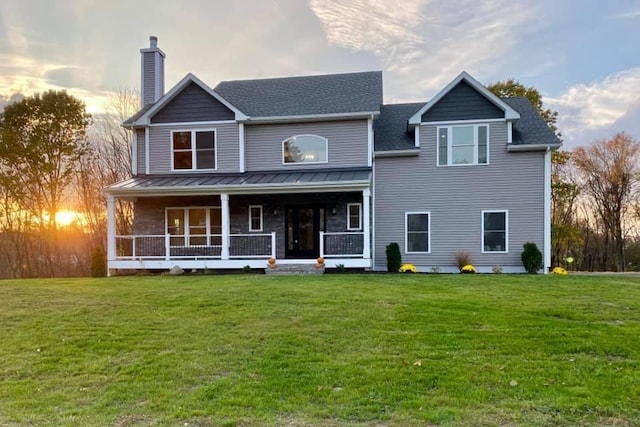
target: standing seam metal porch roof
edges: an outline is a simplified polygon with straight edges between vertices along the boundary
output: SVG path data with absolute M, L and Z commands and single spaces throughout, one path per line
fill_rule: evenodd
M 116 195 L 125 194 L 138 194 L 162 192 L 190 193 L 204 191 L 224 191 L 230 189 L 241 191 L 279 189 L 290 189 L 292 193 L 298 188 L 316 187 L 320 189 L 328 185 L 335 187 L 357 185 L 368 186 L 371 179 L 371 168 L 353 168 L 349 169 L 326 169 L 295 171 L 278 171 L 254 172 L 238 174 L 219 174 L 215 173 L 197 174 L 163 175 L 149 175 L 137 176 L 110 186 L 105 189 L 107 193 Z

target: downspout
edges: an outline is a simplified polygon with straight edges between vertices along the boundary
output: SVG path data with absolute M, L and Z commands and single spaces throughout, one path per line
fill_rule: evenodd
M 544 273 L 548 275 L 551 265 L 551 166 L 552 152 L 550 148 L 548 147 L 545 152 L 544 161 Z

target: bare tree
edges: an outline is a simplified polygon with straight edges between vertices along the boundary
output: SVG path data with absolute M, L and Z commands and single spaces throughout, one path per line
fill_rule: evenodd
M 80 160 L 78 173 L 74 186 L 78 195 L 78 208 L 83 212 L 87 227 L 91 235 L 93 257 L 96 263 L 106 252 L 106 204 L 103 194 L 104 187 L 130 177 L 132 173 L 132 161 L 131 131 L 120 126 L 124 121 L 135 113 L 139 105 L 138 90 L 128 89 L 122 89 L 110 95 L 107 101 L 104 114 L 97 116 L 90 133 L 90 145 L 88 153 Z M 122 200 L 118 200 L 116 206 L 117 225 L 119 234 L 129 234 L 132 227 L 132 204 Z
M 634 193 L 639 179 L 640 167 L 640 142 L 634 140 L 628 135 L 624 133 L 618 133 L 610 139 L 602 139 L 587 147 L 579 147 L 574 151 L 573 160 L 579 172 L 583 191 L 593 201 L 591 205 L 604 233 L 604 241 L 602 247 L 603 265 L 607 268 L 613 268 L 619 271 L 624 271 L 625 266 L 624 253 L 626 230 L 628 225 L 625 221 L 626 215 L 632 207 Z

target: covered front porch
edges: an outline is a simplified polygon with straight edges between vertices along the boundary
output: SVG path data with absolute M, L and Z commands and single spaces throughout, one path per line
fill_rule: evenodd
M 194 177 L 187 181 L 181 177 L 162 181 L 157 177 L 139 177 L 107 188 L 108 224 L 108 267 L 110 271 L 121 269 L 168 269 L 177 265 L 185 269 L 218 269 L 265 268 L 270 257 L 276 258 L 278 264 L 314 264 L 319 256 L 325 258 L 325 267 L 371 268 L 370 203 L 369 172 L 350 171 L 347 178 L 336 181 L 314 180 L 302 173 L 296 173 L 297 182 L 286 182 L 290 174 L 274 174 L 280 182 L 251 185 L 246 178 L 241 184 L 233 180 L 227 184 L 201 185 L 193 182 Z M 117 197 L 134 201 L 133 233 L 117 234 L 115 204 Z M 340 178 L 337 174 L 323 173 L 325 177 Z M 179 185 L 188 182 L 189 186 Z

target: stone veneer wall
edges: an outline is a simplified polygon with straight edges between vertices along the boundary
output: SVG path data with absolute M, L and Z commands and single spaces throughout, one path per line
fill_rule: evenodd
M 255 234 L 276 232 L 276 256 L 283 259 L 285 255 L 285 207 L 293 205 L 314 205 L 325 208 L 326 232 L 338 232 L 347 231 L 346 207 L 348 203 L 362 203 L 362 195 L 359 191 L 348 193 L 313 193 L 294 195 L 285 194 L 279 195 L 230 195 L 229 199 L 230 215 L 230 228 L 232 234 L 249 234 L 249 205 L 263 205 L 263 230 Z M 220 199 L 218 195 L 211 196 L 183 197 L 140 198 L 135 202 L 134 213 L 134 234 L 161 235 L 165 233 L 165 208 L 170 207 L 211 207 L 220 206 Z M 335 216 L 331 212 L 333 208 L 337 209 Z M 273 214 L 277 209 L 277 215 Z

